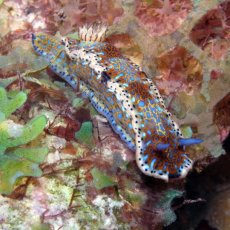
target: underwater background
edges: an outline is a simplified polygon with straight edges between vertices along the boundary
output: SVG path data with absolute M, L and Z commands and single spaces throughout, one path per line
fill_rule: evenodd
M 39 0 L 0 0 L 0 195 L 0 229 L 31 229 L 36 230 L 55 229 L 157 229 L 186 229 L 207 230 L 212 229 L 228 230 L 230 225 L 230 147 L 229 142 L 230 118 L 230 1 L 206 0 Z M 180 126 L 184 136 L 188 138 L 194 135 L 205 141 L 201 144 L 192 146 L 188 148 L 191 159 L 195 162 L 192 170 L 186 178 L 167 182 L 146 176 L 140 172 L 135 161 L 135 153 L 128 149 L 118 136 L 82 95 L 49 69 L 45 60 L 34 52 L 31 40 L 32 35 L 41 32 L 59 37 L 66 36 L 78 40 L 78 27 L 100 22 L 108 24 L 108 29 L 106 41 L 112 44 L 135 63 L 141 66 L 143 70 L 156 84 L 168 108 Z

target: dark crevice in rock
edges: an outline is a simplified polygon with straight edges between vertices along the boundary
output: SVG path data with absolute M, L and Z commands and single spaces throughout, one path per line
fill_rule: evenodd
M 197 230 L 202 229 L 215 229 L 205 220 L 207 212 L 210 207 L 210 203 L 216 195 L 220 193 L 229 185 L 230 179 L 230 134 L 226 139 L 223 144 L 223 148 L 226 150 L 227 154 L 220 156 L 218 160 L 211 164 L 201 173 L 193 172 L 187 177 L 187 181 L 185 185 L 185 192 L 186 190 L 185 200 L 196 200 L 201 198 L 205 200 L 205 202 L 188 203 L 175 210 L 177 216 L 177 220 L 169 226 L 164 228 L 166 230 L 186 230 L 191 228 Z M 184 201 L 178 199 L 173 201 L 173 206 L 180 206 Z

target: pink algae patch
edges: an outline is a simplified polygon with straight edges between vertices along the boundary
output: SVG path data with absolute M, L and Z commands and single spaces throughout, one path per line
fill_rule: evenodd
M 164 90 L 164 94 L 168 94 L 179 91 L 185 91 L 188 93 L 192 94 L 196 88 L 200 88 L 202 81 L 202 68 L 200 64 L 197 59 L 196 59 L 183 47 L 179 46 L 168 52 L 163 54 L 156 59 L 157 67 L 162 76 L 156 80 L 159 88 Z
M 134 40 L 130 35 L 126 34 L 113 34 L 106 38 L 106 42 L 107 42 L 113 45 L 117 48 L 120 49 L 123 55 L 128 58 L 134 63 L 140 65 L 141 65 L 142 60 L 143 58 L 143 54 L 140 47 Z
M 74 29 L 75 30 L 81 25 L 88 24 L 92 24 L 96 22 L 103 22 L 109 25 L 111 25 L 116 22 L 122 17 L 123 13 L 123 9 L 115 1 L 109 0 L 94 1 L 88 0 L 76 1 L 70 0 L 66 0 L 67 4 L 63 8 L 59 6 L 56 10 L 57 14 L 56 15 L 56 20 L 62 33 L 67 33 Z
M 213 117 L 213 121 L 217 127 L 219 132 L 221 142 L 222 141 L 224 141 L 226 139 L 230 132 L 230 115 L 229 117 L 230 111 L 230 93 L 227 93 L 225 97 L 220 100 L 214 107 Z
M 229 42 L 230 34 L 230 2 L 224 2 L 216 7 L 216 8 L 209 11 L 203 16 L 193 28 L 190 34 L 190 38 L 193 42 L 204 50 L 208 51 L 208 52 L 215 60 L 219 60 L 224 58 L 227 54 L 230 48 L 230 40 Z
M 157 0 L 151 1 L 143 0 L 139 0 L 137 4 L 135 14 L 138 19 L 140 25 L 144 27 L 148 32 L 152 36 L 159 36 L 172 33 L 178 29 L 185 19 L 192 8 L 192 2 L 189 0 Z

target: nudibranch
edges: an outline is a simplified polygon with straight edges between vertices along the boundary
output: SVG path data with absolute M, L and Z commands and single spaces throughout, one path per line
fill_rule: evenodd
M 194 138 L 187 139 L 183 137 L 177 124 L 173 121 L 172 116 L 167 110 L 158 90 L 154 84 L 139 67 L 121 54 L 121 52 L 112 45 L 105 41 L 106 35 L 107 27 L 103 25 L 95 26 L 84 26 L 79 29 L 79 40 L 71 40 L 67 38 L 60 39 L 56 37 L 45 34 L 32 35 L 32 43 L 35 51 L 45 59 L 53 71 L 66 81 L 74 88 L 80 87 L 83 96 L 88 98 L 97 111 L 107 119 L 113 129 L 127 145 L 131 150 L 135 151 L 137 165 L 144 174 L 168 181 L 169 178 L 182 178 L 186 176 L 188 172 L 192 167 L 192 162 L 185 150 L 185 145 L 199 144 L 202 140 Z

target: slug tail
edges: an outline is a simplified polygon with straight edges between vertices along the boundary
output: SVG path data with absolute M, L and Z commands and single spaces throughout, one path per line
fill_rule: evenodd
M 184 178 L 192 168 L 192 161 L 184 151 L 181 147 L 176 148 L 172 148 L 170 145 L 167 149 L 160 150 L 156 150 L 156 147 L 150 143 L 145 143 L 142 147 L 140 151 L 137 151 L 136 158 L 137 164 L 138 166 L 144 174 L 167 181 L 173 178 Z

